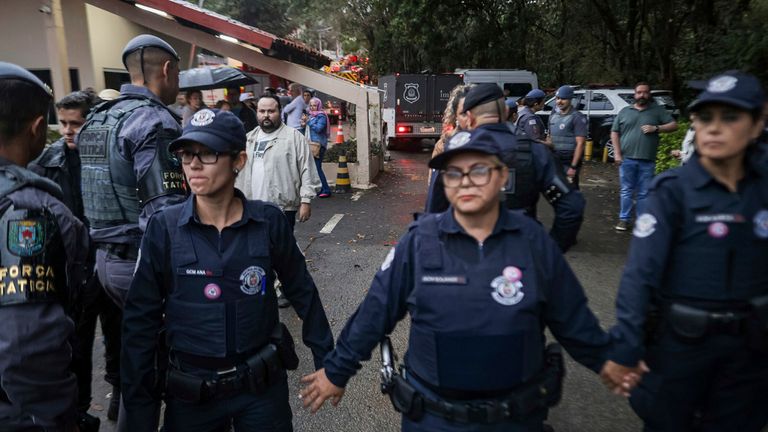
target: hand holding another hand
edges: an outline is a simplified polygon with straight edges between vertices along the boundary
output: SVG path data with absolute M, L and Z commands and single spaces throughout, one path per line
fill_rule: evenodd
M 310 409 L 312 413 L 316 413 L 322 406 L 327 399 L 331 399 L 332 406 L 337 406 L 345 393 L 345 389 L 336 386 L 327 379 L 324 368 L 305 376 L 301 380 L 301 382 L 308 385 L 300 390 L 299 398 L 302 399 L 303 406 Z
M 628 397 L 630 392 L 640 381 L 643 374 L 650 371 L 644 361 L 640 361 L 635 367 L 626 367 L 609 360 L 604 365 L 600 373 L 601 378 L 606 387 L 615 394 Z

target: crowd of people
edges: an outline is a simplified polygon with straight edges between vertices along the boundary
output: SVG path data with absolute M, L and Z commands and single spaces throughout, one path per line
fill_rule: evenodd
M 616 325 L 605 331 L 589 308 L 587 296 L 563 254 L 576 244 L 585 206 L 578 179 L 585 138 L 585 118 L 569 103 L 574 91 L 565 85 L 556 91 L 557 109 L 546 127 L 536 115 L 545 93 L 534 88 L 514 111 L 496 83 L 454 88 L 446 110 L 444 133 L 429 163 L 432 172 L 426 209 L 386 257 L 357 311 L 350 317 L 335 343 L 320 295 L 294 237 L 294 224 L 311 218 L 311 199 L 331 194 L 319 165 L 328 141 L 329 125 L 320 100 L 297 84 L 289 86 L 291 101 L 270 92 L 256 97 L 230 88 L 226 108 L 205 108 L 198 93 L 190 91 L 182 122 L 168 107 L 178 95 L 179 56 L 169 44 L 155 36 L 141 35 L 127 43 L 122 58 L 131 79 L 114 99 L 103 101 L 84 91 L 65 96 L 56 103 L 63 139 L 45 148 L 51 90 L 26 69 L 0 61 L 0 209 L 2 244 L 0 316 L 8 330 L 0 333 L 0 430 L 98 431 L 98 421 L 89 415 L 92 347 L 97 316 L 107 343 L 107 381 L 114 386 L 117 427 L 120 431 L 156 431 L 162 415 L 165 431 L 293 430 L 286 372 L 299 366 L 293 338 L 279 319 L 278 306 L 292 306 L 302 322 L 302 340 L 311 351 L 315 372 L 302 378 L 301 401 L 314 413 L 328 400 L 337 406 L 348 383 L 379 342 L 387 354 L 386 336 L 409 314 L 410 336 L 404 363 L 398 368 L 384 355 L 383 387 L 402 416 L 403 431 L 539 431 L 563 392 L 564 363 L 561 345 L 546 342 L 547 329 L 575 360 L 599 375 L 610 391 L 626 396 L 648 431 L 727 430 L 758 432 L 768 423 L 768 154 L 764 137 L 765 94 L 754 76 L 731 71 L 712 78 L 689 108 L 696 137 L 687 164 L 651 179 L 647 173 L 661 133 L 677 126 L 649 100 L 650 85 L 637 83 L 634 104 L 621 112 L 612 126 L 622 186 L 620 225 L 629 229 L 635 192 L 633 239 L 618 291 Z M 555 219 L 548 234 L 538 221 L 535 207 L 541 195 L 554 207 Z

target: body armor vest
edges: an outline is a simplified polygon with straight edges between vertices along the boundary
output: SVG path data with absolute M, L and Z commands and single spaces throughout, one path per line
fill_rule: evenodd
M 768 294 L 768 238 L 758 236 L 768 231 L 768 182 L 763 177 L 761 187 L 757 188 L 758 200 L 744 198 L 743 202 L 751 201 L 755 204 L 742 206 L 740 212 L 732 215 L 709 211 L 712 198 L 703 195 L 689 183 L 678 180 L 676 185 L 679 189 L 682 205 L 686 206 L 669 259 L 663 282 L 661 296 L 672 299 L 685 299 L 720 302 L 743 301 Z
M 179 167 L 168 153 L 167 146 L 176 136 L 161 128 L 156 131 L 157 150 L 151 165 L 141 179 L 136 178 L 133 161 L 124 158 L 119 152 L 118 141 L 121 129 L 126 121 L 135 110 L 151 105 L 166 108 L 154 100 L 142 97 L 127 96 L 97 106 L 78 135 L 78 146 L 82 163 L 82 186 L 84 210 L 92 228 L 101 228 L 138 223 L 139 215 L 144 203 L 157 196 L 173 193 L 185 194 L 183 175 Z M 114 107 L 117 103 L 126 101 L 122 106 Z
M 267 224 L 248 222 L 247 235 L 238 239 L 239 250 L 226 260 L 204 237 L 193 234 L 189 225 L 179 227 L 177 222 L 183 205 L 167 207 L 163 212 L 171 241 L 170 269 L 173 273 L 166 304 L 166 319 L 168 344 L 171 348 L 178 351 L 203 357 L 224 358 L 252 352 L 268 343 L 270 333 L 278 322 L 277 298 L 273 288 L 274 278 L 271 262 Z M 249 206 L 259 206 L 264 204 L 248 201 Z
M 415 263 L 415 286 L 408 298 L 411 320 L 409 349 L 405 358 L 408 369 L 429 384 L 442 389 L 465 391 L 493 391 L 510 389 L 528 379 L 540 370 L 544 344 L 541 314 L 544 297 L 538 285 L 542 283 L 530 248 L 514 244 L 515 240 L 510 239 L 500 248 L 478 264 L 469 264 L 446 249 L 439 239 L 437 218 L 443 215 L 429 215 L 420 219 L 415 228 L 418 232 L 414 255 Z
M 558 113 L 552 113 L 550 123 L 550 134 L 554 148 L 558 152 L 568 152 L 572 154 L 576 147 L 576 141 L 573 128 L 574 115 L 574 111 L 573 111 L 567 115 L 563 115 Z
M 506 151 L 501 160 L 507 165 L 510 174 L 505 193 L 505 203 L 508 209 L 523 209 L 530 215 L 535 217 L 536 204 L 538 200 L 539 192 L 536 187 L 536 174 L 533 159 L 533 154 L 532 147 L 535 142 L 526 136 L 517 136 L 516 145 L 514 151 Z

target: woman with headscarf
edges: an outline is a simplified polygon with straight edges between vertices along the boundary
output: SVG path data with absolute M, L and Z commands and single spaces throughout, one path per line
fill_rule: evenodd
M 324 112 L 322 102 L 318 97 L 312 97 L 309 102 L 309 118 L 307 124 L 309 131 L 309 138 L 311 147 L 314 147 L 312 151 L 318 174 L 321 181 L 321 189 L 318 194 L 318 198 L 326 198 L 330 197 L 331 193 L 326 177 L 322 169 L 322 160 L 327 149 L 328 139 L 330 132 L 330 123 L 327 114 Z

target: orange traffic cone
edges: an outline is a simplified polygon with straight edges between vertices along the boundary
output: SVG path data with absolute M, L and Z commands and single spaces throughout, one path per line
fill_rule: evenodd
M 336 137 L 335 144 L 338 145 L 343 144 L 345 141 L 343 130 L 342 122 L 343 121 L 339 120 Z
M 340 194 L 347 193 L 351 191 L 351 187 L 346 155 L 342 153 L 339 157 L 338 163 L 336 183 L 335 193 Z

